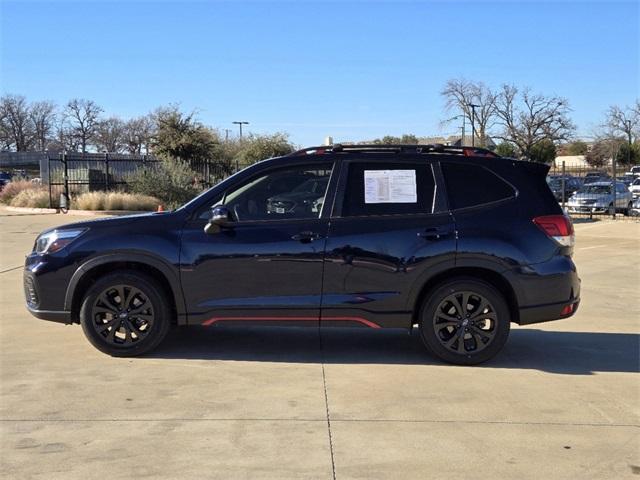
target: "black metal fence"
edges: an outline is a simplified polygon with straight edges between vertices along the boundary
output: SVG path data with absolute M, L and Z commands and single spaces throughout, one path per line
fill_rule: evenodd
M 59 208 L 64 195 L 67 200 L 73 196 L 92 191 L 129 191 L 135 179 L 135 174 L 141 170 L 149 171 L 158 167 L 159 160 L 152 156 L 142 155 L 104 153 L 62 153 L 55 155 L 47 155 L 40 161 L 40 176 L 43 186 L 49 190 L 49 202 L 51 208 Z M 246 166 L 237 162 L 228 163 L 212 160 L 203 160 L 188 163 L 194 173 L 193 183 L 203 188 L 209 188 L 225 178 Z
M 40 174 L 42 183 L 49 190 L 50 207 L 55 208 L 60 206 L 61 194 L 65 194 L 67 198 L 91 191 L 129 191 L 132 176 L 140 169 L 154 169 L 158 162 L 155 158 L 143 155 L 99 154 L 66 153 L 55 156 L 49 156 L 41 164 Z
M 615 169 L 610 165 L 594 166 L 581 162 L 557 161 L 549 172 L 548 183 L 556 198 L 566 212 L 574 219 L 592 219 L 597 218 L 626 219 L 636 221 L 640 219 L 640 172 L 637 168 L 632 171 L 633 166 L 617 165 Z

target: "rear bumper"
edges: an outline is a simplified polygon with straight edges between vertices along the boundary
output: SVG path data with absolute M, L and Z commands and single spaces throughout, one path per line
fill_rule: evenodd
M 518 317 L 513 320 L 520 325 L 525 325 L 567 318 L 575 314 L 580 301 L 580 282 L 575 265 L 569 256 L 558 255 L 543 263 L 515 268 L 505 273 L 505 277 L 513 287 L 518 307 Z
M 579 306 L 580 301 L 579 298 L 568 302 L 563 302 L 545 305 L 521 308 L 519 310 L 519 325 L 526 325 L 545 322 L 567 318 L 573 316 L 576 312 Z M 569 306 L 571 309 L 570 313 L 564 313 L 565 309 Z

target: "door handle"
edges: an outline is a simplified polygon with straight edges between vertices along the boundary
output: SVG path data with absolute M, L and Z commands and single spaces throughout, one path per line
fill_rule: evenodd
M 444 237 L 450 236 L 453 232 L 453 228 L 448 226 L 444 227 L 440 227 L 428 228 L 421 232 L 417 232 L 417 236 L 423 238 L 427 240 L 438 240 Z
M 322 236 L 314 232 L 310 231 L 303 231 L 298 234 L 293 235 L 291 238 L 293 240 L 299 241 L 302 243 L 309 243 L 315 240 L 322 238 Z

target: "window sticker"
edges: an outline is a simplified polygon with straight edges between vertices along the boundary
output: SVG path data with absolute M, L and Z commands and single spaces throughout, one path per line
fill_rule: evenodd
M 364 170 L 364 182 L 365 204 L 384 203 L 417 203 L 416 170 Z

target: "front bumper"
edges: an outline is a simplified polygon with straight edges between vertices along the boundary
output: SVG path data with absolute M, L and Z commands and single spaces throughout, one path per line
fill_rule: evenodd
M 71 312 L 65 311 L 38 310 L 31 307 L 27 302 L 26 306 L 28 311 L 35 317 L 39 319 L 51 321 L 61 323 L 68 324 L 72 324 L 71 316 Z
M 26 259 L 23 274 L 23 282 L 26 305 L 27 310 L 34 316 L 40 319 L 63 323 L 72 323 L 71 312 L 65 310 L 64 301 L 67 286 L 69 282 L 70 275 L 73 271 L 73 266 L 62 258 L 48 257 L 31 253 Z
M 571 213 L 607 213 L 609 210 L 609 206 L 599 205 L 567 205 L 567 210 Z

